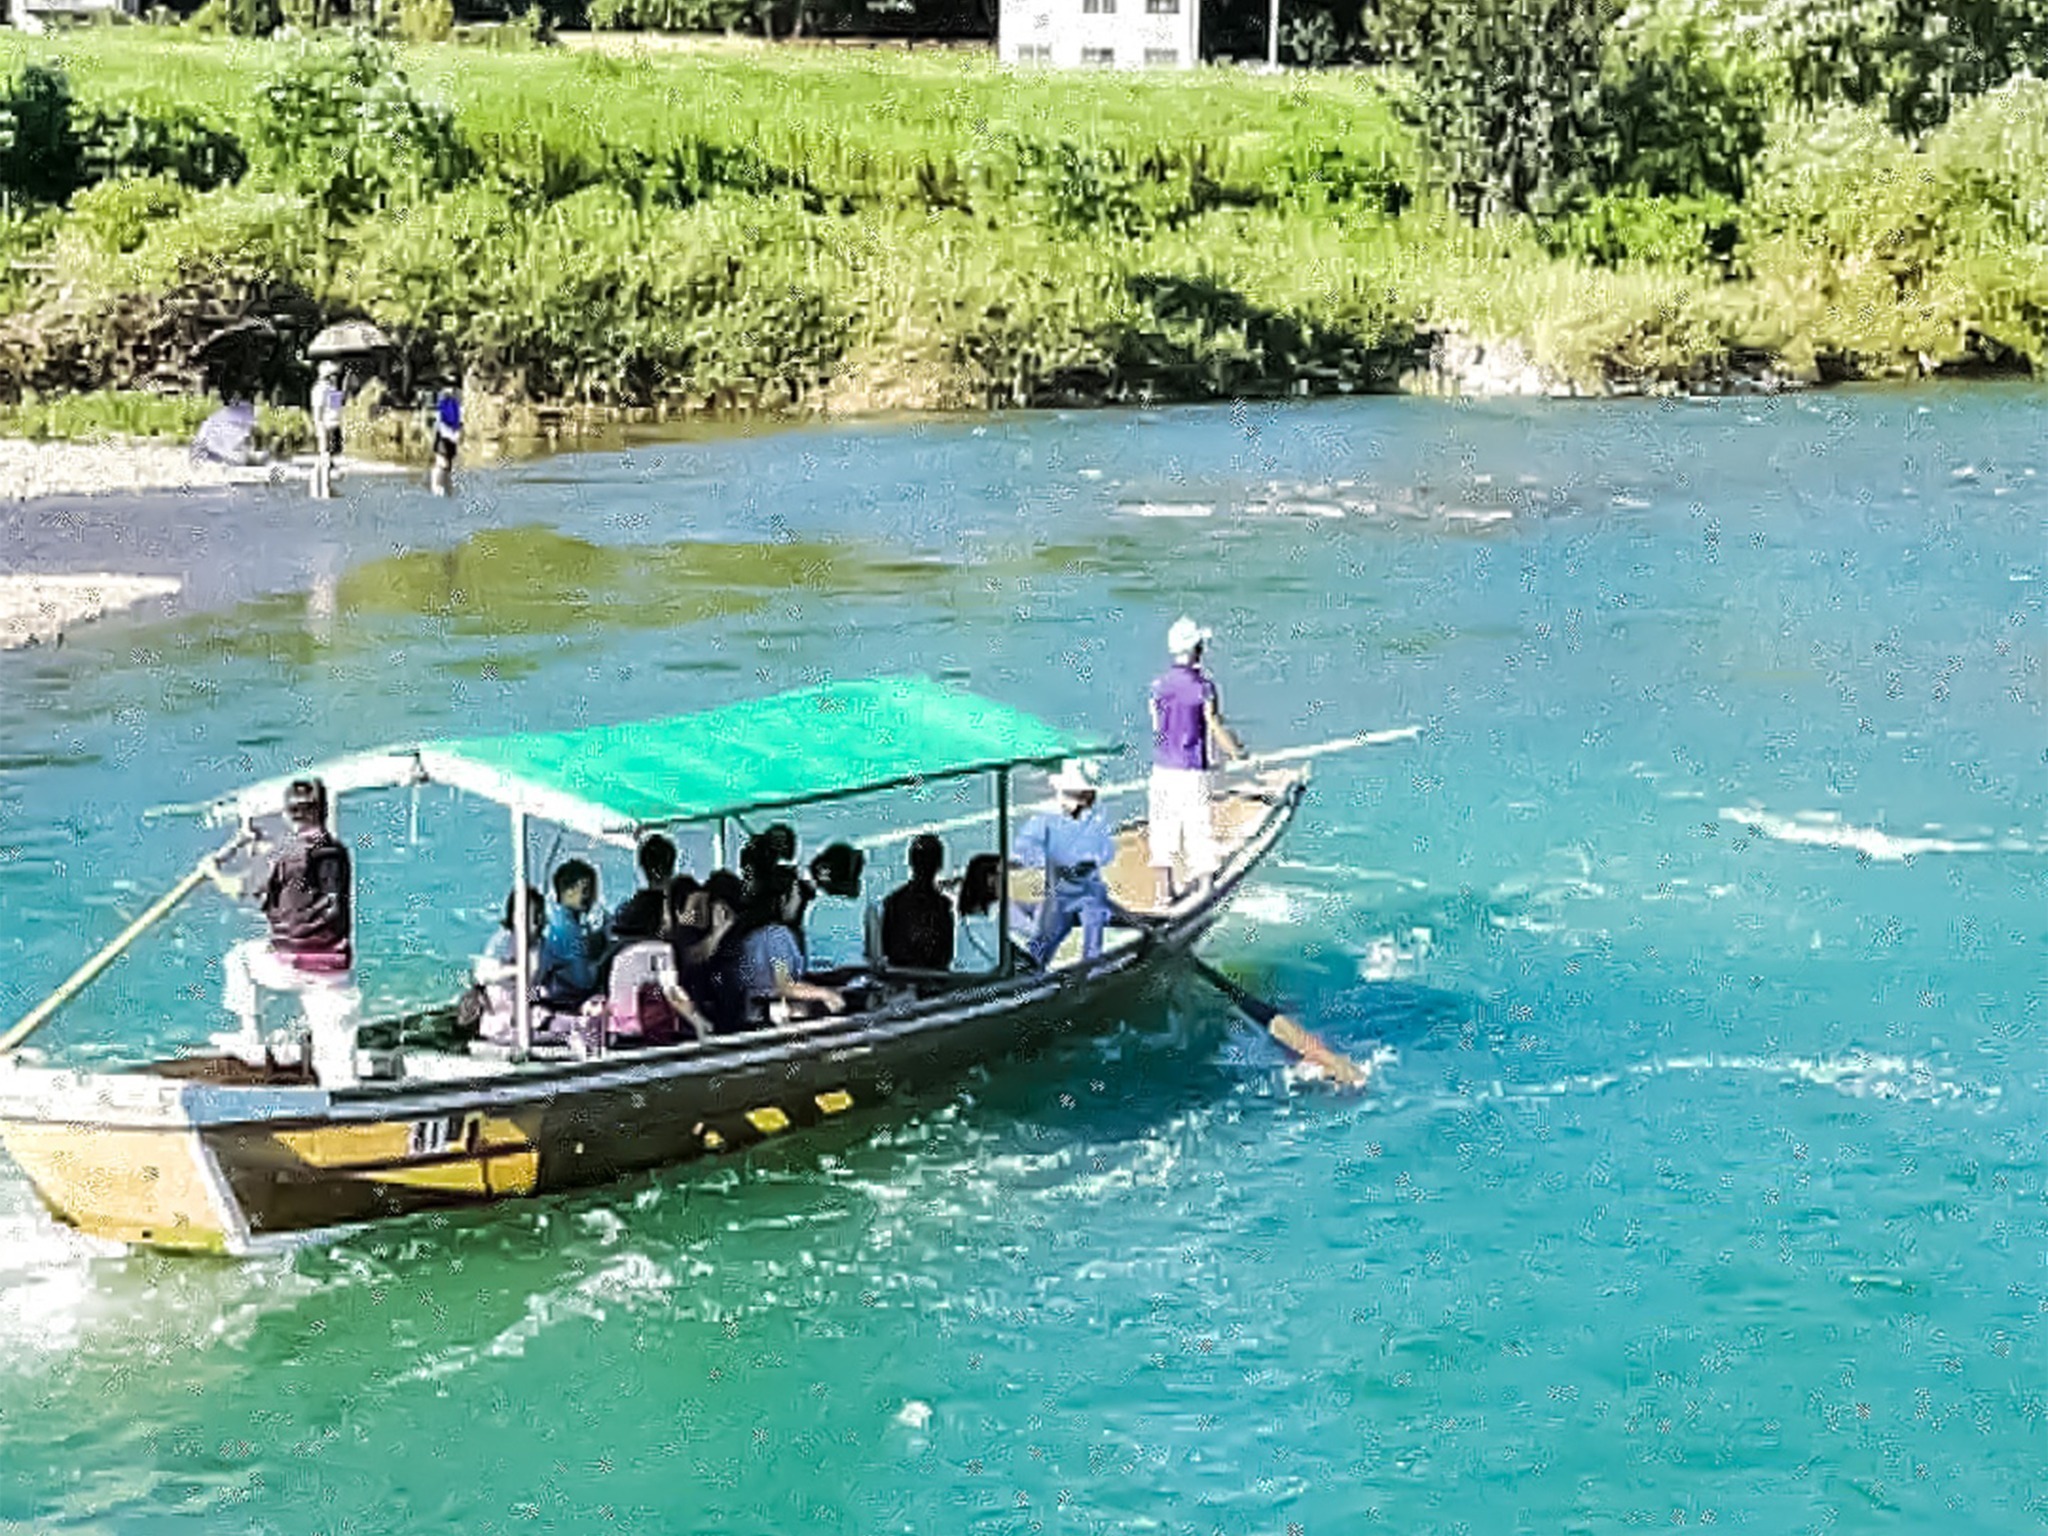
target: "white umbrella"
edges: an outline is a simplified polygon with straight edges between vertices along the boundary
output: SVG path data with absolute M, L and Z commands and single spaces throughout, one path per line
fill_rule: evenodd
M 330 325 L 317 334 L 307 349 L 307 356 L 314 359 L 335 358 L 373 353 L 391 349 L 392 344 L 382 331 L 368 321 L 352 320 Z

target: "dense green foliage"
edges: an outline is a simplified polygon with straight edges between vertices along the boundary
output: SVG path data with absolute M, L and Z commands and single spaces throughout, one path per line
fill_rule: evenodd
M 2048 155 L 2048 85 L 2021 83 L 1968 101 L 1915 144 L 1895 135 L 1886 103 L 1800 106 L 1782 53 L 1752 49 L 1703 5 L 1616 20 L 1599 0 L 1502 0 L 1492 16 L 1542 22 L 1561 39 L 1546 60 L 1510 57 L 1500 36 L 1436 20 L 1437 38 L 1566 101 L 1498 118 L 1500 135 L 1420 141 L 1403 114 L 1432 120 L 1427 69 L 1258 78 L 1225 72 L 1097 78 L 1003 71 L 977 60 L 700 50 L 664 57 L 426 47 L 400 52 L 358 36 L 236 46 L 93 35 L 67 47 L 68 75 L 26 69 L 41 54 L 16 45 L 1 174 L 17 210 L 0 228 L 11 273 L 0 294 L 0 395 L 131 387 L 187 372 L 198 341 L 233 315 L 370 316 L 400 342 L 393 384 L 458 370 L 479 393 L 616 407 L 973 405 L 1083 399 L 1219 397 L 1389 385 L 1438 330 L 1518 342 L 1550 374 L 1586 382 L 1711 384 L 1736 368 L 1825 377 L 2039 353 L 2048 343 L 2048 242 L 2032 187 Z M 295 393 L 302 375 L 262 380 Z

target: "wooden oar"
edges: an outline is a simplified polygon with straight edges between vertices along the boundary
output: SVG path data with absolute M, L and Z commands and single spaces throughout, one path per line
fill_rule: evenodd
M 1253 995 L 1191 953 L 1186 957 L 1195 974 L 1221 992 L 1248 1018 L 1265 1030 L 1274 1040 L 1296 1056 L 1323 1071 L 1330 1079 L 1347 1087 L 1363 1087 L 1370 1079 L 1370 1070 L 1332 1048 L 1281 1010 Z
M 105 970 L 143 933 L 162 919 L 213 874 L 218 861 L 234 851 L 244 839 L 240 836 L 200 861 L 180 882 L 143 912 L 114 939 L 0 1038 L 0 1056 L 12 1051 Z

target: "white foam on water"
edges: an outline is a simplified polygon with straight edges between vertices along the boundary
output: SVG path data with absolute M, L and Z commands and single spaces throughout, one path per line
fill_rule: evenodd
M 1297 921 L 1296 905 L 1286 892 L 1269 888 L 1263 888 L 1239 894 L 1232 899 L 1229 909 L 1230 915 L 1240 919 L 1261 924 L 1292 925 Z
M 1214 515 L 1216 509 L 1212 504 L 1200 503 L 1172 503 L 1139 502 L 1119 504 L 1117 510 L 1128 515 L 1149 518 L 1169 518 L 1192 519 L 1208 518 Z
M 1569 1075 L 1539 1084 L 1512 1085 L 1495 1082 L 1484 1096 L 1495 1098 L 1545 1098 L 1598 1094 L 1623 1082 L 1676 1075 L 1707 1076 L 1754 1075 L 1880 1101 L 1926 1103 L 1994 1101 L 2001 1097 L 2000 1086 L 1966 1083 L 1924 1061 L 1855 1050 L 1836 1055 L 1821 1056 L 1722 1054 L 1714 1053 L 1654 1059 L 1611 1070 Z
M 1925 836 L 1902 836 L 1846 822 L 1833 812 L 1801 812 L 1789 818 L 1752 807 L 1721 809 L 1720 818 L 1746 826 L 1771 839 L 1787 843 L 1850 850 L 1877 861 L 1897 862 L 1923 854 L 1984 852 L 1993 850 L 1992 842 Z
M 674 1294 L 678 1284 L 675 1274 L 643 1253 L 630 1252 L 564 1290 L 536 1293 L 526 1297 L 525 1314 L 480 1345 L 457 1345 L 434 1354 L 419 1365 L 395 1378 L 399 1382 L 434 1382 L 459 1373 L 482 1359 L 521 1359 L 532 1342 L 556 1326 L 576 1320 L 603 1322 L 611 1307 L 663 1300 Z
M 1462 522 L 1480 526 L 1488 526 L 1511 521 L 1514 515 L 1512 511 L 1504 509 L 1483 510 L 1455 509 L 1444 513 L 1445 520 L 1451 522 Z
M 1359 954 L 1357 967 L 1360 978 L 1365 981 L 1378 982 L 1412 978 L 1420 972 L 1433 946 L 1433 931 L 1426 927 L 1416 927 L 1401 933 L 1383 935 L 1370 940 Z
M 0 1290 L 8 1301 L 0 1310 L 0 1358 L 18 1363 L 37 1356 L 68 1351 L 79 1342 L 97 1293 L 90 1267 L 95 1260 L 116 1258 L 124 1251 L 121 1244 L 98 1240 L 59 1225 L 39 1210 L 17 1202 L 27 1191 L 10 1180 L 0 1208 Z
M 1345 1052 L 1349 1059 L 1360 1068 L 1364 1078 L 1352 1091 L 1364 1091 L 1380 1073 L 1399 1062 L 1399 1054 L 1395 1049 L 1382 1043 L 1372 1042 L 1367 1049 Z M 1321 1067 L 1305 1060 L 1295 1060 L 1284 1069 L 1283 1078 L 1292 1087 L 1307 1084 L 1318 1085 L 1328 1080 L 1329 1074 Z
M 914 1431 L 922 1431 L 930 1422 L 933 1411 L 930 1404 L 921 1400 L 906 1401 L 892 1420 L 895 1425 Z

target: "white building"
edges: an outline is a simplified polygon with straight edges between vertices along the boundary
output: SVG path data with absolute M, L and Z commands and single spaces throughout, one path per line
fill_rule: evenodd
M 998 29 L 998 55 L 1003 64 L 1111 68 L 1183 68 L 1199 63 L 1199 0 L 1001 0 Z
M 137 14 L 140 0 L 8 0 L 7 21 L 16 28 L 30 33 L 45 33 L 68 25 L 91 20 L 108 13 L 130 16 Z

